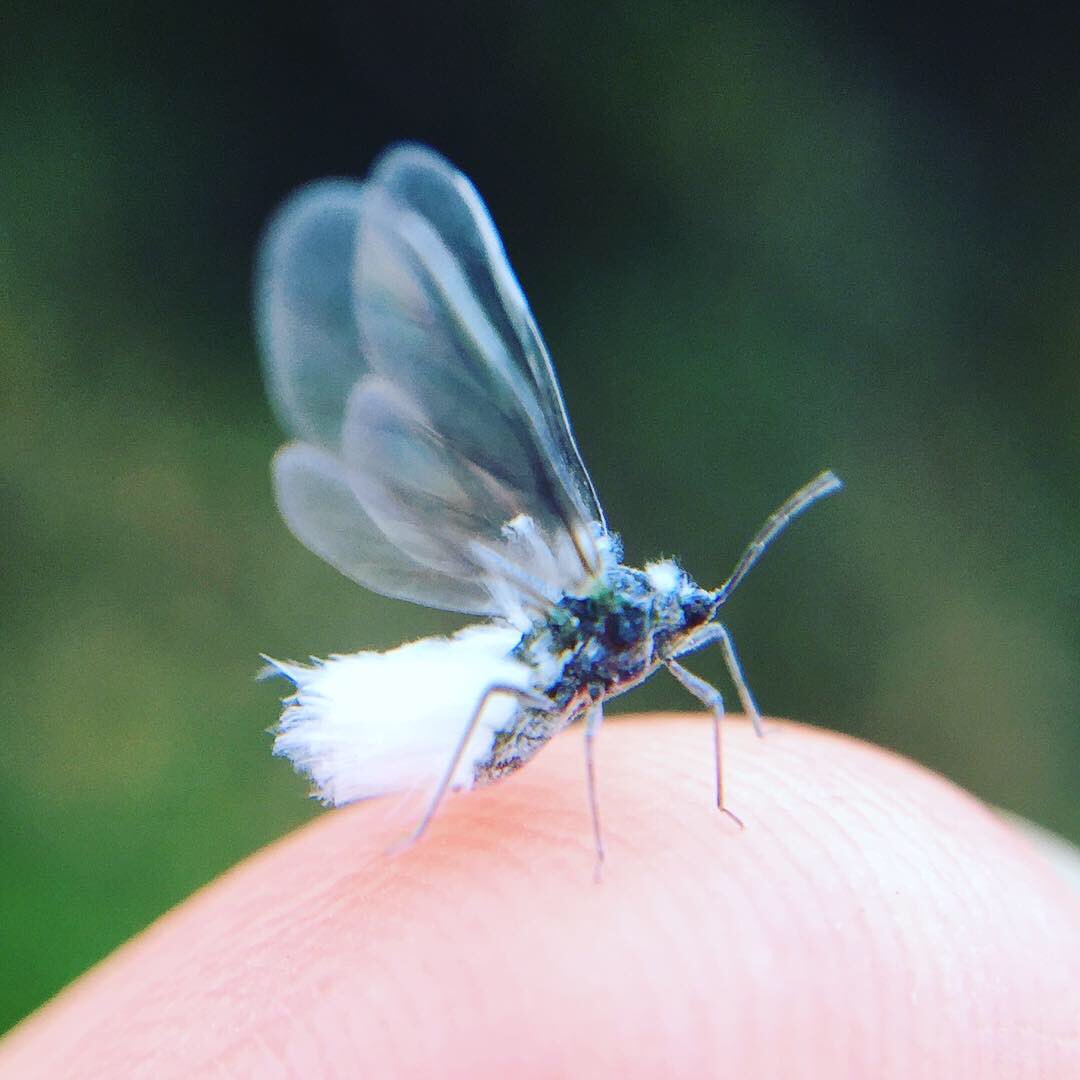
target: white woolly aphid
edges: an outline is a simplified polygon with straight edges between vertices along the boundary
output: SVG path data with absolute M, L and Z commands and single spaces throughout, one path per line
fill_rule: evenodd
M 340 805 L 368 797 L 434 783 L 442 776 L 485 691 L 494 684 L 529 689 L 534 669 L 508 655 L 520 639 L 518 630 L 493 623 L 469 627 L 450 637 L 425 638 L 388 651 L 337 655 L 311 665 L 271 661 L 272 667 L 295 683 L 295 695 L 287 701 L 277 729 L 274 753 L 288 758 L 314 782 L 313 794 L 328 805 Z M 495 732 L 506 726 L 519 704 L 509 695 L 491 696 L 450 781 L 455 788 L 471 788 L 476 763 L 490 752 Z
M 719 643 L 744 708 L 758 729 L 761 720 L 718 610 L 775 536 L 809 505 L 842 486 L 832 472 L 822 472 L 770 516 L 719 590 L 702 589 L 670 559 L 652 563 L 642 571 L 621 564 L 621 553 L 575 443 L 551 361 L 489 215 L 470 181 L 428 148 L 405 144 L 386 151 L 363 182 L 336 180 L 312 184 L 289 199 L 268 228 L 260 254 L 257 319 L 270 398 L 292 439 L 274 458 L 274 489 L 283 518 L 300 541 L 344 574 L 381 594 L 490 620 L 452 636 L 418 641 L 384 653 L 364 652 L 311 663 L 269 662 L 295 685 L 277 728 L 275 750 L 312 779 L 316 796 L 333 805 L 421 785 L 433 787 L 431 803 L 414 836 L 422 833 L 448 789 L 499 779 L 522 765 L 568 723 L 584 720 L 586 769 L 598 861 L 602 855 L 591 749 L 605 702 L 664 667 L 714 714 L 717 802 L 724 809 L 719 728 L 723 705 L 718 691 L 679 664 L 680 657 Z

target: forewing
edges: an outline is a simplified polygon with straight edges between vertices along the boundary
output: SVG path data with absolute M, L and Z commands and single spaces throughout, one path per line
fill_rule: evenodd
M 587 519 L 604 524 L 603 511 L 575 442 L 554 369 L 525 297 L 510 266 L 496 228 L 480 196 L 469 180 L 437 153 L 417 144 L 404 144 L 386 151 L 372 170 L 369 185 L 385 192 L 401 211 L 429 223 L 442 246 L 455 257 L 465 283 L 513 367 L 526 377 L 556 445 L 562 470 L 574 485 Z
M 272 399 L 285 425 L 300 439 L 330 456 L 303 459 L 295 446 L 284 451 L 276 487 L 284 516 L 303 543 L 351 576 L 379 592 L 451 609 L 488 612 L 491 602 L 483 581 L 491 571 L 490 551 L 500 546 L 513 519 L 528 519 L 535 527 L 530 544 L 509 543 L 496 558 L 519 564 L 523 579 L 535 574 L 538 561 L 548 593 L 572 588 L 601 569 L 594 534 L 603 517 L 573 441 L 550 363 L 488 215 L 471 185 L 440 157 L 422 148 L 405 145 L 386 154 L 364 184 L 333 180 L 307 187 L 287 203 L 269 230 L 260 261 L 258 305 L 264 360 Z M 348 492 L 347 509 L 332 510 L 326 504 Z M 356 536 L 334 537 L 334 530 L 347 528 Z
M 348 409 L 342 447 L 352 467 L 365 470 L 369 493 L 365 505 L 381 485 L 387 506 L 397 492 L 401 501 L 396 515 L 409 521 L 400 538 L 408 548 L 430 520 L 439 522 L 440 539 L 446 539 L 447 523 L 469 519 L 475 529 L 470 537 L 455 529 L 451 539 L 461 555 L 470 554 L 463 541 L 499 542 L 504 525 L 518 515 L 530 516 L 551 548 L 568 536 L 576 541 L 580 557 L 563 567 L 551 583 L 556 592 L 574 586 L 599 567 L 590 528 L 594 518 L 584 504 L 526 374 L 516 363 L 487 308 L 471 289 L 462 264 L 429 221 L 394 200 L 376 183 L 362 193 L 361 228 L 357 252 L 357 310 L 362 348 L 383 388 L 361 407 Z M 415 485 L 407 474 L 400 422 L 387 429 L 378 424 L 382 413 L 404 419 L 408 409 L 391 408 L 387 385 L 397 388 L 393 402 L 415 404 L 408 427 L 424 440 L 423 475 Z M 440 502 L 420 495 L 452 490 L 452 501 Z M 382 450 L 377 443 L 392 432 L 392 445 Z M 373 516 L 381 525 L 386 518 L 373 510 Z M 412 489 L 411 499 L 399 493 Z

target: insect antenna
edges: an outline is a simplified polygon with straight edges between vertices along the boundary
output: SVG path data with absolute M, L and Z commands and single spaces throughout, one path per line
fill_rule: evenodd
M 722 606 L 760 558 L 772 541 L 797 516 L 818 500 L 841 489 L 844 484 L 830 469 L 821 473 L 787 499 L 777 510 L 772 513 L 744 551 L 730 576 L 713 595 L 716 608 Z

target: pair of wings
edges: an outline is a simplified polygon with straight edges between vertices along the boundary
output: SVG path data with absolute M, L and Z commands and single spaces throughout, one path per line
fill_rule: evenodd
M 506 591 L 535 599 L 572 591 L 602 570 L 603 513 L 574 441 L 552 364 L 485 206 L 468 180 L 435 152 L 408 143 L 384 152 L 365 181 L 331 180 L 314 183 L 291 197 L 268 226 L 257 267 L 257 319 L 270 398 L 294 440 L 276 454 L 273 470 L 276 499 L 287 525 L 304 545 L 348 576 L 379 593 L 449 610 L 492 615 L 507 611 Z

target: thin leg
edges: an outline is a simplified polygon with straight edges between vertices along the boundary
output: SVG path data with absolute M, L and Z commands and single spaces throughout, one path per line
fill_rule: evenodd
M 704 680 L 687 670 L 675 660 L 664 661 L 670 672 L 688 691 L 702 702 L 712 713 L 713 721 L 717 800 L 717 807 L 730 817 L 742 828 L 744 823 L 725 806 L 723 792 L 721 722 L 724 715 L 724 707 L 722 697 L 719 691 Z
M 602 705 L 598 703 L 590 708 L 585 720 L 585 752 L 587 791 L 593 829 L 596 859 L 594 874 L 595 881 L 599 883 L 602 877 L 602 871 L 605 855 L 600 824 L 598 801 L 595 773 L 595 740 L 603 719 Z
M 747 683 L 731 637 L 726 627 L 717 622 L 704 627 L 687 647 L 675 655 L 681 656 L 715 642 L 720 643 L 727 668 L 737 691 L 744 714 L 750 718 L 756 734 L 761 738 L 764 733 L 760 712 Z
M 836 475 L 827 470 L 821 473 L 794 494 L 771 515 L 744 551 L 730 577 L 714 594 L 719 607 L 723 604 L 758 560 L 775 537 L 798 515 L 819 499 L 842 488 L 842 483 Z
M 743 673 L 742 668 L 731 637 L 725 626 L 716 623 L 717 635 L 729 673 L 734 684 L 744 712 L 751 720 L 756 735 L 761 738 L 764 734 L 760 712 L 752 695 Z
M 551 711 L 556 707 L 548 698 L 513 686 L 497 684 L 487 688 L 481 697 L 446 769 L 419 824 L 413 832 L 399 847 L 407 847 L 421 838 L 436 814 L 451 784 L 455 773 L 489 699 L 498 694 L 506 694 L 542 711 Z

